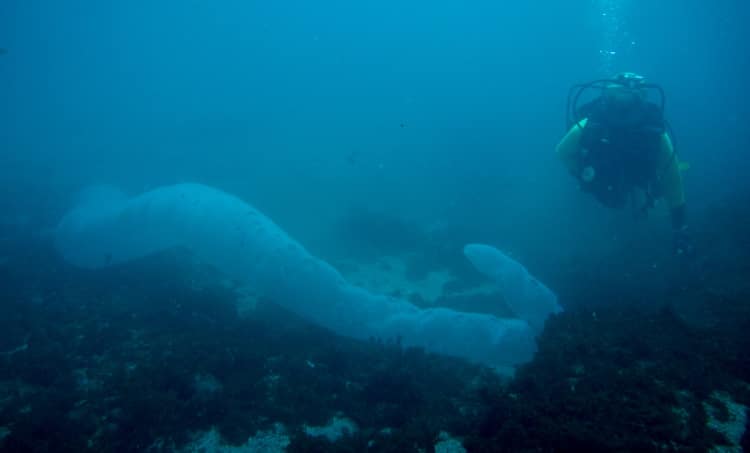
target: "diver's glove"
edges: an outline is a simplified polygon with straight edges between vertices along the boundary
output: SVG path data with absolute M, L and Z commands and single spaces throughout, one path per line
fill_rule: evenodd
M 691 257 L 694 253 L 694 249 L 687 225 L 686 216 L 686 210 L 685 203 L 671 210 L 673 234 L 673 247 L 675 255 L 685 257 Z
M 683 257 L 690 257 L 694 255 L 694 249 L 691 238 L 688 230 L 686 226 L 673 231 L 673 246 L 675 255 Z

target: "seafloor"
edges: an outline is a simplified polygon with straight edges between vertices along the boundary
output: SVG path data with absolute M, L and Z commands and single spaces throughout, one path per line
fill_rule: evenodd
M 664 246 L 650 237 L 615 251 L 605 264 L 577 256 L 575 265 L 564 266 L 553 283 L 567 311 L 551 320 L 540 339 L 538 356 L 509 380 L 484 367 L 376 341 L 362 342 L 341 338 L 284 312 L 271 301 L 254 301 L 182 252 L 160 255 L 132 265 L 95 272 L 77 270 L 63 263 L 46 240 L 7 225 L 0 238 L 0 445 L 4 451 L 69 452 L 188 451 L 441 451 L 707 451 L 718 446 L 729 452 L 750 445 L 744 406 L 750 404 L 750 279 L 750 203 L 745 198 L 718 205 L 696 218 L 705 219 L 693 225 L 697 256 L 686 263 L 665 254 L 658 261 L 640 262 L 639 250 Z M 445 270 L 437 261 L 415 260 L 398 269 L 411 280 L 426 282 L 423 292 L 401 293 L 420 304 L 443 303 L 469 310 L 501 305 L 494 294 L 475 294 L 453 281 L 442 286 L 438 295 L 429 273 Z M 383 287 L 382 274 L 360 283 L 396 293 L 404 290 Z M 350 264 L 340 266 L 353 280 L 363 279 L 363 271 Z M 386 274 L 399 264 L 387 260 L 376 266 Z M 238 311 L 236 299 L 246 298 Z

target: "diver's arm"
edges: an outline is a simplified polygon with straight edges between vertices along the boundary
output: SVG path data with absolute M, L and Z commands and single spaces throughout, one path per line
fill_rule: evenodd
M 659 191 L 667 202 L 672 215 L 673 225 L 676 228 L 681 228 L 686 224 L 685 213 L 685 200 L 682 180 L 679 168 L 679 159 L 674 153 L 672 142 L 668 135 L 664 133 L 661 138 L 657 163 L 657 182 L 659 187 Z
M 587 120 L 583 118 L 579 123 L 574 125 L 563 138 L 556 147 L 556 151 L 559 157 L 565 166 L 572 175 L 578 178 L 580 171 L 579 165 L 580 161 L 581 146 L 580 144 L 583 127 L 585 126 Z
M 692 254 L 692 247 L 688 231 L 686 205 L 678 157 L 675 153 L 670 137 L 665 133 L 661 136 L 657 171 L 661 172 L 657 176 L 657 180 L 661 194 L 667 202 L 669 207 L 673 232 L 675 251 L 679 254 Z

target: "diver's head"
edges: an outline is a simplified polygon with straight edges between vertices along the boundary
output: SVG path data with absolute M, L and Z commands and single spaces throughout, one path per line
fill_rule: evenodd
M 607 84 L 604 88 L 603 93 L 603 98 L 607 105 L 617 111 L 627 111 L 637 107 L 645 102 L 648 94 L 645 85 L 645 80 L 643 76 L 630 72 L 624 72 L 615 75 Z
M 612 80 L 617 83 L 628 88 L 635 89 L 642 88 L 645 84 L 645 78 L 637 73 L 629 72 L 622 72 L 615 75 Z
M 653 83 L 648 83 L 643 76 L 630 72 L 623 72 L 615 75 L 610 79 L 599 79 L 586 83 L 573 85 L 569 91 L 567 103 L 566 124 L 568 129 L 575 124 L 582 128 L 580 121 L 595 111 L 599 112 L 605 116 L 601 119 L 616 127 L 622 126 L 629 127 L 653 116 L 657 109 L 659 114 L 662 118 L 664 114 L 665 94 L 661 86 Z M 587 98 L 595 97 L 581 106 L 578 102 Z

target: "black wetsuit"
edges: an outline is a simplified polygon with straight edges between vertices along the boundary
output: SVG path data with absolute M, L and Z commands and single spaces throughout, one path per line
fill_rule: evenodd
M 595 172 L 595 177 L 589 181 L 580 180 L 583 190 L 591 193 L 604 205 L 615 208 L 625 207 L 632 189 L 641 188 L 652 199 L 652 183 L 657 176 L 655 172 L 661 137 L 665 130 L 665 123 L 660 109 L 653 103 L 641 103 L 627 110 L 616 110 L 607 105 L 604 99 L 600 98 L 582 107 L 581 112 L 587 120 L 582 132 L 580 145 L 583 151 L 580 163 L 582 169 L 590 166 Z

